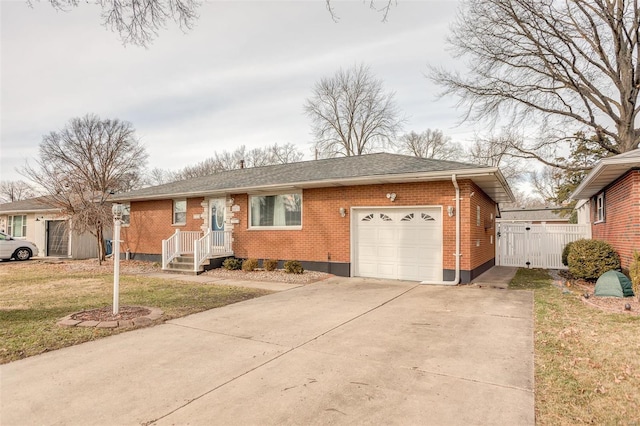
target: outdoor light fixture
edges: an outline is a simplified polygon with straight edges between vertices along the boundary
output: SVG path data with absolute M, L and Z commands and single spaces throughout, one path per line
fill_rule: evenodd
M 391 202 L 395 201 L 396 197 L 396 193 L 387 193 L 386 196 Z
M 344 218 L 346 215 L 346 209 L 342 207 L 339 210 L 340 216 Z
M 455 212 L 455 208 L 452 206 L 448 206 L 447 208 L 447 212 L 449 217 L 453 217 Z
M 116 220 L 121 220 L 123 210 L 123 206 L 124 205 L 115 203 L 113 204 L 112 205 L 112 213 L 115 221 Z

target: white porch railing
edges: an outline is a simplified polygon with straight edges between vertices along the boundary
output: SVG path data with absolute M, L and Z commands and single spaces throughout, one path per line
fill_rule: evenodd
M 213 231 L 209 230 L 202 238 L 194 242 L 194 271 L 198 271 L 201 265 L 210 257 L 218 255 L 226 255 L 232 253 L 231 244 L 231 231 Z
M 209 258 L 218 255 L 228 255 L 232 254 L 231 231 L 209 231 L 203 235 L 203 233 L 198 231 L 183 231 L 178 230 L 169 238 L 162 241 L 162 268 L 166 269 L 171 261 L 184 254 L 193 254 L 194 258 L 193 270 L 197 272 L 202 264 Z
M 192 254 L 194 249 L 194 243 L 201 238 L 203 232 L 197 231 L 181 231 L 177 228 L 175 232 L 170 238 L 162 241 L 162 266 L 164 270 L 172 260 L 183 254 Z

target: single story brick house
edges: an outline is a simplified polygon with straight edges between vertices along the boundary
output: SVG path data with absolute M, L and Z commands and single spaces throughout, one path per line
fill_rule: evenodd
M 573 199 L 580 200 L 577 205 L 579 222 L 587 221 L 591 226 L 591 232 L 592 238 L 609 242 L 620 255 L 622 267 L 627 270 L 631 262 L 634 250 L 640 251 L 640 148 L 632 151 L 604 159 L 597 163 L 587 176 L 576 189 L 572 195 Z
M 39 256 L 54 257 L 64 257 L 82 259 L 97 257 L 96 239 L 88 232 L 82 234 L 75 232 L 70 232 L 70 224 L 68 218 L 62 214 L 60 209 L 46 195 L 29 199 L 0 204 L 0 230 L 7 233 L 17 239 L 23 239 L 31 241 L 38 247 Z M 111 238 L 110 226 L 105 232 L 105 237 Z
M 239 169 L 114 195 L 113 201 L 125 204 L 126 217 L 122 232 L 123 250 L 129 250 L 133 258 L 160 261 L 167 270 L 173 262 L 190 262 L 192 271 L 197 273 L 213 257 L 234 256 L 240 258 L 299 260 L 306 269 L 324 271 L 339 275 L 411 280 L 438 283 L 467 283 L 495 264 L 494 222 L 498 212 L 498 202 L 513 202 L 513 195 L 499 168 L 383 153 L 352 157 L 326 159 L 270 166 Z

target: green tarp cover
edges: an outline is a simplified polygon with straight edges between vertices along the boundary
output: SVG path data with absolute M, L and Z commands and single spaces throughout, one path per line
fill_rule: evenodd
M 626 297 L 634 296 L 631 282 L 623 273 L 612 270 L 605 273 L 598 278 L 595 288 L 595 296 Z

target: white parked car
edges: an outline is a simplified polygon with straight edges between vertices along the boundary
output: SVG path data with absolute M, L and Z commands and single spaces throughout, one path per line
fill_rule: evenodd
M 0 259 L 7 260 L 12 259 L 21 260 L 19 261 L 27 260 L 34 256 L 38 256 L 38 249 L 34 243 L 28 241 L 15 239 L 4 233 L 0 232 Z

